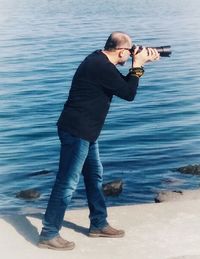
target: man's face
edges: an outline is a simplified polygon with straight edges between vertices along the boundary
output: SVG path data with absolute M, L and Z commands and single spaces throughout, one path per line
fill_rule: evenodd
M 129 58 L 131 53 L 130 52 L 128 49 L 124 49 L 120 51 L 122 52 L 120 53 L 119 54 L 119 60 L 118 64 L 123 66 Z
M 131 54 L 129 50 L 130 49 L 132 48 L 132 42 L 130 38 L 128 43 L 127 41 L 126 47 L 125 45 L 124 48 L 121 49 L 118 54 L 119 54 L 119 59 L 118 64 L 120 65 L 124 65 L 129 58 Z

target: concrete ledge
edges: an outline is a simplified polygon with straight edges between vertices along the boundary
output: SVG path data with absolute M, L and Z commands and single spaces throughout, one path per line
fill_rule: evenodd
M 5 216 L 0 218 L 0 242 L 1 258 L 28 259 L 42 258 L 49 259 L 95 259 L 191 259 L 200 259 L 200 200 L 190 201 L 172 202 L 153 204 L 126 206 L 108 208 L 109 218 L 110 225 L 125 229 L 127 235 L 123 238 L 118 239 L 102 238 L 90 238 L 87 236 L 88 226 L 88 209 L 77 210 L 73 210 L 66 213 L 64 225 L 60 234 L 66 239 L 75 241 L 76 245 L 75 249 L 71 251 L 56 251 L 37 248 L 36 244 L 38 239 L 38 234 L 41 229 L 41 214 L 37 214 L 33 216 Z

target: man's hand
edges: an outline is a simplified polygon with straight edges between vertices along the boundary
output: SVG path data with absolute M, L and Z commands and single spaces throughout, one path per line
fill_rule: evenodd
M 140 67 L 144 65 L 145 63 L 154 61 L 159 60 L 160 56 L 160 55 L 156 49 L 152 48 L 145 48 L 144 46 L 142 50 L 141 50 L 137 47 L 134 52 L 134 60 L 133 67 Z

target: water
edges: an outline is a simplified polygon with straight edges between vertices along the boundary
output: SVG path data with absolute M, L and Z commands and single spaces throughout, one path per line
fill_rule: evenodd
M 48 199 L 58 166 L 59 143 L 56 132 L 56 122 L 67 96 L 72 77 L 78 65 L 87 54 L 94 50 L 103 48 L 107 36 L 114 30 L 121 30 L 130 34 L 135 43 L 147 46 L 172 45 L 173 53 L 172 58 L 162 58 L 159 62 L 145 66 L 145 75 L 141 80 L 138 93 L 133 103 L 114 98 L 105 126 L 99 139 L 101 156 L 104 167 L 104 183 L 117 179 L 123 179 L 124 189 L 120 196 L 106 199 L 108 205 L 120 205 L 152 202 L 157 192 L 161 190 L 171 190 L 192 189 L 199 188 L 200 178 L 196 176 L 182 175 L 175 169 L 181 166 L 200 162 L 200 125 L 199 121 L 200 109 L 200 79 L 199 75 L 200 67 L 199 49 L 200 45 L 199 18 L 199 9 L 200 5 L 198 0 L 167 1 L 163 0 L 150 1 L 146 0 L 135 1 L 127 0 L 108 1 L 42 0 L 0 0 L 0 75 L 1 79 L 0 94 L 0 117 L 1 121 L 0 134 L 0 213 L 23 213 L 44 210 Z M 35 201 L 26 201 L 15 198 L 17 191 L 34 187 L 41 192 L 41 198 Z M 82 178 L 70 206 L 74 208 L 86 206 L 85 192 Z M 119 68 L 125 74 L 130 66 L 128 62 L 125 67 Z M 47 175 L 44 170 L 48 171 Z

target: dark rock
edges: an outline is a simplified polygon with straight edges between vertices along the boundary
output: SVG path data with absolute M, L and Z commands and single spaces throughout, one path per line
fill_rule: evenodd
M 186 165 L 188 166 L 181 167 L 177 169 L 178 171 L 185 174 L 200 175 L 200 165 Z
M 104 184 L 103 185 L 103 191 L 106 197 L 107 196 L 115 196 L 119 195 L 122 191 L 123 184 L 122 180 L 117 180 Z
M 158 194 L 155 199 L 154 199 L 156 203 L 164 202 L 173 200 L 177 200 L 182 194 L 183 196 L 183 192 L 181 191 L 163 191 L 159 193 Z
M 40 194 L 37 190 L 33 189 L 29 189 L 27 190 L 23 190 L 17 193 L 16 196 L 18 198 L 29 200 L 36 199 L 40 197 Z
M 194 189 L 196 190 L 191 190 L 173 191 L 163 191 L 159 193 L 155 199 L 155 202 L 174 202 L 190 200 L 200 200 L 200 189 Z

